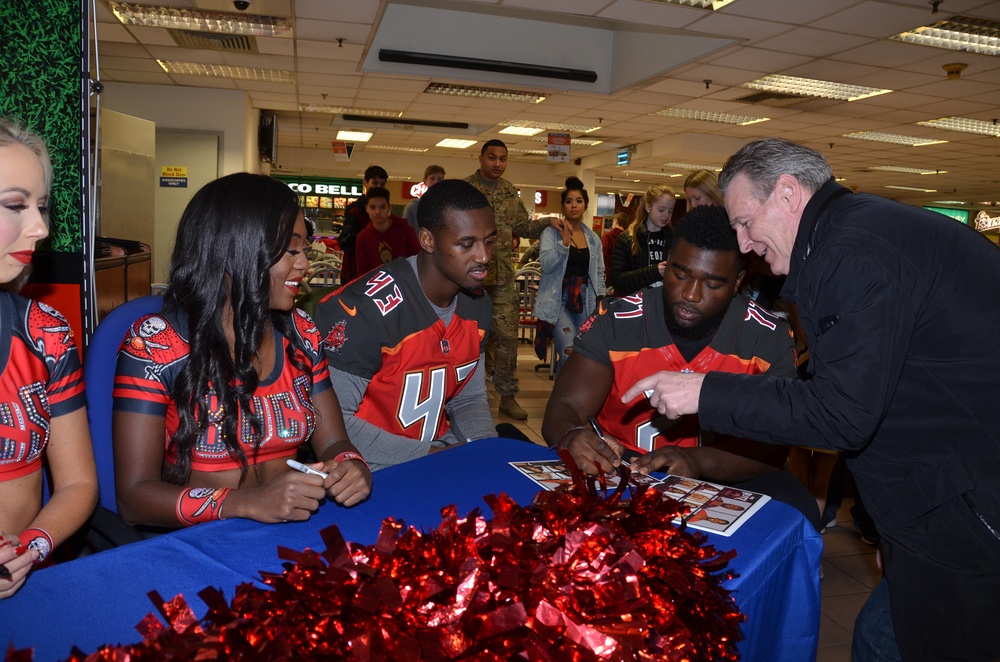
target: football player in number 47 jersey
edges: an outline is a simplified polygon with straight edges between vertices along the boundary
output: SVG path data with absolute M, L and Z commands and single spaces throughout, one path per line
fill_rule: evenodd
M 474 439 L 497 436 L 485 390 L 483 354 L 492 319 L 492 303 L 482 290 L 493 253 L 496 232 L 493 213 L 486 198 L 472 186 L 460 180 L 446 180 L 435 185 L 422 197 L 418 212 L 420 252 L 414 257 L 394 259 L 327 297 L 316 309 L 316 321 L 323 335 L 333 384 L 340 400 L 350 438 L 375 470 L 410 460 Z

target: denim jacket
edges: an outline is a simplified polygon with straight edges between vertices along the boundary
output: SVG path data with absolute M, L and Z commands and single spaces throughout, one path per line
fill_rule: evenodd
M 559 231 L 549 226 L 541 233 L 539 258 L 542 271 L 535 307 L 536 318 L 552 323 L 557 321 L 562 304 L 562 284 L 569 253 L 569 246 L 563 246 Z M 589 251 L 588 285 L 584 289 L 584 311 L 589 314 L 596 307 L 597 296 L 605 294 L 603 251 L 600 237 L 585 224 L 584 228 Z

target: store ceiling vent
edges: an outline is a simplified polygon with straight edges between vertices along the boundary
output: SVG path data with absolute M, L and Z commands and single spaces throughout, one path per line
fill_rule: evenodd
M 809 99 L 811 97 L 775 92 L 771 92 L 761 91 L 739 98 L 734 101 L 750 104 L 762 105 L 774 107 L 781 107 L 793 105 Z
M 489 86 L 522 89 L 544 84 L 547 91 L 561 90 L 600 94 L 608 94 L 653 79 L 660 74 L 736 43 L 734 39 L 704 36 L 636 23 L 496 5 L 496 0 L 491 3 L 448 0 L 381 0 L 380 7 L 384 8 L 374 24 L 360 71 L 392 75 L 413 75 L 464 84 L 468 82 L 485 83 Z M 521 1 L 523 5 L 550 4 Z
M 174 29 L 168 30 L 177 45 L 186 48 L 202 49 L 231 52 L 259 53 L 255 37 L 247 35 L 226 34 Z
M 335 114 L 331 122 L 331 126 L 365 129 L 389 129 L 401 131 L 411 131 L 428 132 L 440 134 L 477 136 L 491 127 L 486 125 L 470 124 L 466 122 L 419 119 L 400 117 L 381 117 L 351 114 Z

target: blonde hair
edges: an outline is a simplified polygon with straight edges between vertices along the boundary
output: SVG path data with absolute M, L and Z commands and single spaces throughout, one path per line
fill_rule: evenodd
M 45 192 L 50 191 L 52 180 L 52 171 L 51 162 L 46 144 L 42 138 L 22 124 L 0 117 L 0 147 L 6 147 L 12 145 L 21 145 L 27 148 L 37 156 L 43 168 L 44 176 Z
M 697 189 L 708 197 L 714 206 L 724 207 L 723 195 L 720 190 L 717 177 L 713 172 L 706 170 L 695 170 L 689 174 L 685 181 L 684 186 L 685 189 L 690 188 Z
M 647 189 L 639 205 L 634 219 L 627 229 L 631 236 L 632 248 L 632 254 L 638 255 L 640 248 L 638 240 L 638 231 L 646 222 L 648 215 L 647 207 L 651 206 L 660 198 L 665 195 L 669 195 L 672 198 L 676 197 L 674 191 L 668 184 L 660 183 L 651 186 Z

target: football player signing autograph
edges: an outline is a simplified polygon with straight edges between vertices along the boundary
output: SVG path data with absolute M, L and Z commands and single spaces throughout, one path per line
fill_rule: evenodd
M 798 508 L 816 527 L 819 517 L 815 502 L 792 475 L 782 469 L 788 449 L 727 435 L 712 435 L 702 430 L 696 415 L 674 421 L 660 415 L 644 397 L 622 403 L 622 397 L 638 380 L 665 369 L 704 374 L 709 371 L 789 377 L 796 374 L 793 342 L 788 324 L 737 292 L 743 277 L 743 260 L 724 208 L 703 205 L 679 220 L 666 261 L 662 288 L 646 288 L 631 296 L 601 301 L 597 314 L 585 323 L 555 385 L 545 413 L 542 433 L 549 445 L 568 449 L 581 469 L 589 473 L 610 472 L 620 463 L 623 453 L 642 454 L 631 465 L 640 472 L 659 471 L 718 482 L 761 493 Z M 604 434 L 602 439 L 586 421 L 592 414 Z

